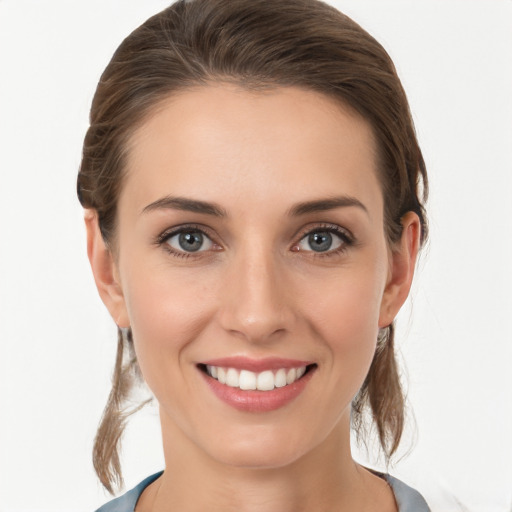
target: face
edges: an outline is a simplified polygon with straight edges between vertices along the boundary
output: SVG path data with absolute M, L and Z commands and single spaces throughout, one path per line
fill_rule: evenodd
M 238 467 L 279 467 L 341 444 L 348 446 L 350 404 L 367 374 L 375 349 L 378 329 L 390 323 L 408 292 L 397 294 L 396 270 L 401 267 L 385 240 L 383 218 L 383 200 L 375 163 L 375 145 L 367 122 L 332 100 L 312 92 L 287 87 L 258 93 L 220 85 L 197 88 L 169 98 L 138 129 L 130 143 L 126 180 L 119 199 L 116 257 L 112 261 L 112 277 L 102 295 L 118 325 L 132 328 L 138 360 L 145 379 L 160 404 L 164 443 L 178 445 L 193 457 L 202 457 Z

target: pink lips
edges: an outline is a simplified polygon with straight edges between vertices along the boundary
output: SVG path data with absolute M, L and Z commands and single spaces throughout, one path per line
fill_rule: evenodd
M 309 382 L 314 372 L 315 366 L 300 378 L 291 384 L 268 391 L 244 390 L 223 384 L 202 371 L 202 375 L 212 392 L 225 403 L 241 411 L 250 412 L 268 412 L 281 408 L 295 399 L 302 392 Z M 211 366 L 227 368 L 234 368 L 238 370 L 247 370 L 257 373 L 267 370 L 272 370 L 297 368 L 312 365 L 310 361 L 275 358 L 258 359 L 251 359 L 244 357 L 229 357 L 205 361 L 201 364 Z

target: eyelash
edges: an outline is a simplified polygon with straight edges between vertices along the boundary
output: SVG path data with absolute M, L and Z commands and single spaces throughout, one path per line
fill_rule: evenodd
M 292 245 L 292 250 L 297 247 L 306 237 L 316 232 L 327 232 L 335 235 L 341 240 L 341 244 L 338 248 L 321 252 L 312 250 L 306 251 L 297 249 L 293 252 L 303 253 L 308 252 L 310 257 L 321 258 L 336 256 L 345 252 L 356 243 L 354 236 L 346 229 L 334 224 L 322 223 L 317 225 L 303 229 L 298 236 L 298 241 Z M 188 232 L 198 232 L 209 239 L 215 247 L 221 247 L 213 239 L 208 230 L 203 226 L 195 224 L 189 224 L 166 230 L 156 237 L 155 244 L 162 247 L 170 254 L 174 257 L 182 258 L 201 257 L 205 251 L 198 251 L 198 253 L 182 251 L 178 251 L 171 247 L 168 242 L 171 237 Z
M 213 241 L 213 237 L 210 235 L 208 230 L 203 226 L 195 224 L 189 224 L 166 230 L 157 237 L 155 241 L 155 244 L 161 247 L 174 257 L 183 258 L 197 257 L 207 251 L 199 251 L 198 256 L 195 252 L 177 251 L 168 244 L 169 239 L 182 233 L 191 232 L 199 232 L 213 242 L 214 246 L 219 246 Z
M 296 252 L 308 252 L 312 256 L 316 258 L 326 258 L 336 256 L 345 253 L 348 249 L 356 244 L 356 240 L 350 231 L 335 224 L 326 223 L 322 223 L 312 227 L 308 227 L 301 231 L 297 242 L 293 244 L 293 247 L 297 247 L 300 242 L 313 233 L 326 232 L 336 235 L 341 240 L 341 244 L 338 248 L 329 250 L 322 252 L 312 251 L 314 250 L 306 251 L 297 250 Z

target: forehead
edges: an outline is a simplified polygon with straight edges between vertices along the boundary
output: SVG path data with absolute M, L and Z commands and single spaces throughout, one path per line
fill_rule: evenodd
M 297 88 L 280 88 L 256 92 L 233 86 L 216 84 L 188 90 L 174 95 L 158 104 L 130 139 L 125 189 L 130 196 L 130 202 L 141 205 L 165 194 L 186 195 L 201 194 L 200 199 L 216 201 L 221 197 L 228 200 L 232 195 L 248 199 L 257 199 L 262 203 L 274 200 L 281 194 L 281 200 L 302 201 L 312 197 L 349 193 L 377 203 L 381 198 L 371 197 L 378 187 L 375 144 L 371 128 L 365 120 L 341 103 L 321 94 Z

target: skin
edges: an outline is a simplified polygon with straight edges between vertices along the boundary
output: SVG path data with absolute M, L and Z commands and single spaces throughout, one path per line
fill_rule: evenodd
M 420 230 L 418 218 L 412 212 L 402 218 L 403 234 L 399 243 L 390 248 L 384 233 L 383 198 L 375 162 L 375 146 L 371 129 L 361 117 L 330 99 L 313 92 L 289 87 L 256 93 L 221 83 L 182 92 L 161 103 L 137 130 L 130 142 L 126 179 L 118 202 L 118 229 L 111 253 L 104 244 L 93 211 L 86 212 L 89 257 L 99 292 L 117 325 L 133 329 L 137 356 L 144 378 L 159 402 L 166 467 L 164 474 L 144 492 L 137 506 L 137 512 L 181 510 L 258 511 L 396 511 L 395 500 L 385 482 L 354 463 L 350 453 L 350 404 L 369 370 L 379 329 L 390 324 L 408 295 L 413 275 Z M 277 410 L 257 413 L 237 410 L 214 396 L 196 364 L 225 356 L 282 357 L 315 362 L 316 368 L 301 395 Z M 180 248 L 177 235 L 162 241 L 161 235 L 170 229 L 191 224 L 205 232 L 207 241 L 198 252 L 188 253 Z M 160 200 L 169 196 L 214 203 L 223 216 L 162 206 Z M 332 234 L 333 248 L 321 253 L 313 251 L 307 235 L 335 227 L 342 235 Z M 351 198 L 347 205 L 293 214 L 301 203 L 335 198 Z

